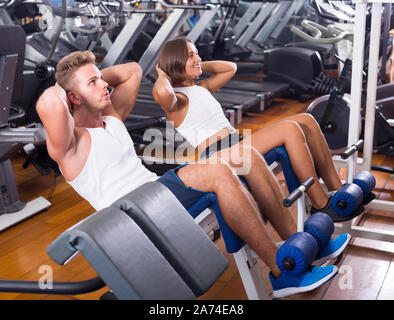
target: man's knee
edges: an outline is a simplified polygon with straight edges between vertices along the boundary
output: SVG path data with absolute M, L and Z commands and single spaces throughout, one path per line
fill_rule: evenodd
M 220 160 L 222 161 L 219 161 L 215 164 L 208 164 L 208 169 L 210 172 L 214 177 L 223 178 L 231 178 L 234 174 L 233 170 L 230 164 L 226 161 Z
M 208 192 L 215 192 L 224 185 L 230 183 L 230 181 L 236 177 L 234 174 L 233 170 L 229 164 L 221 159 L 215 159 L 215 162 L 210 159 L 208 163 L 200 163 L 188 165 L 179 169 L 177 173 L 178 178 L 186 185 Z
M 210 178 L 210 182 L 215 190 L 218 190 L 224 187 L 229 186 L 235 183 L 238 183 L 238 179 L 236 173 L 229 163 L 222 160 L 214 164 L 209 164 L 207 167 L 207 172 Z

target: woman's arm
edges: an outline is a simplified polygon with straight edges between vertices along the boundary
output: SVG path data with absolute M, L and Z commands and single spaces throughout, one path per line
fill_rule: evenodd
M 206 88 L 212 93 L 219 89 L 225 84 L 233 77 L 237 70 L 237 66 L 234 62 L 224 61 L 219 60 L 217 61 L 206 61 L 201 63 L 202 72 L 207 73 L 213 73 L 213 75 L 207 79 L 201 81 L 197 83 L 197 84 Z
M 157 75 L 157 79 L 153 88 L 152 92 L 155 102 L 159 104 L 166 112 L 173 112 L 180 109 L 186 102 L 184 97 L 182 97 L 183 95 L 178 94 L 173 90 L 171 78 L 162 70 L 157 66 L 156 67 Z

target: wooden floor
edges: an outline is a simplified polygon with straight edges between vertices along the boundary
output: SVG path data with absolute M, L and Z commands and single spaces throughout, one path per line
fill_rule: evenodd
M 62 232 L 94 212 L 94 209 L 71 189 L 61 176 L 56 179 L 56 187 L 50 200 L 52 204 L 50 208 L 0 233 L 0 279 L 38 280 L 45 275 L 46 266 L 51 266 L 54 281 L 81 281 L 98 275 L 80 254 L 65 266 L 57 266 L 46 254 L 46 248 Z M 346 299 L 394 299 L 394 244 L 354 238 L 338 265 L 340 273 L 321 288 L 309 293 L 296 295 L 287 299 Z M 22 166 L 24 159 L 20 156 L 15 156 L 12 160 L 15 176 L 21 200 L 28 201 L 38 196 L 48 197 L 54 184 L 54 175 L 41 176 L 32 165 L 23 170 Z M 223 240 L 221 238 L 215 242 L 230 261 L 229 268 L 209 291 L 199 299 L 247 299 L 243 286 L 232 256 L 225 252 Z M 263 113 L 247 117 L 241 126 L 255 130 L 286 116 L 304 111 L 307 104 L 286 100 L 280 100 Z M 84 300 L 97 299 L 109 288 L 104 288 L 100 291 L 76 296 L 62 296 L 9 293 L 0 293 L 0 300 L 64 299 L 79 299 Z M 391 213 L 367 210 L 361 222 L 365 226 L 394 231 L 394 220 Z M 374 172 L 377 182 L 375 191 L 380 199 L 394 201 L 394 178 L 386 173 Z M 383 156 L 374 156 L 374 163 L 394 166 L 394 159 Z M 267 268 L 260 262 L 263 275 L 267 276 Z M 269 227 L 272 237 L 277 238 L 275 232 Z M 267 281 L 267 287 L 270 291 L 270 285 Z

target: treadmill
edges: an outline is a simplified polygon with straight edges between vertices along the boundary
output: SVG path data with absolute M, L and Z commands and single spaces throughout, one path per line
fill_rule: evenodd
M 263 30 L 266 37 L 272 32 L 278 21 L 280 21 L 279 28 L 283 30 L 292 13 L 298 11 L 302 5 L 302 1 L 281 1 L 278 3 L 264 3 L 259 5 L 260 12 L 256 3 L 252 3 L 244 15 L 238 22 L 234 28 L 236 39 L 235 45 L 245 47 L 248 42 L 259 29 L 264 22 L 268 19 L 267 23 L 262 26 L 266 28 Z M 233 96 L 243 96 L 246 103 L 243 111 L 254 112 L 261 112 L 272 103 L 272 100 L 277 97 L 286 96 L 290 89 L 290 85 L 285 83 L 266 81 L 260 81 L 232 79 L 213 95 L 220 101 L 230 101 L 239 102 L 236 100 L 232 100 Z M 238 63 L 238 68 L 237 75 L 242 76 L 246 71 L 248 76 L 257 77 L 256 72 L 263 69 L 263 55 L 260 55 L 257 61 Z M 252 103 L 251 98 L 254 94 L 261 101 Z M 220 28 L 224 35 L 225 28 Z M 253 14 L 253 10 L 256 17 L 252 20 Z M 226 24 L 223 19 L 222 24 Z M 222 35 L 216 35 L 217 38 Z M 266 29 L 269 25 L 269 30 Z
M 291 18 L 301 10 L 304 5 L 304 0 L 298 0 L 290 1 L 288 0 L 282 0 L 276 3 L 262 3 L 260 9 L 253 20 L 249 20 L 248 26 L 243 28 L 244 32 L 239 32 L 238 37 L 235 44 L 250 49 L 252 53 L 251 57 L 251 61 L 258 62 L 264 62 L 264 56 L 267 51 L 267 40 L 272 39 L 277 42 L 279 37 Z M 289 92 L 303 92 L 309 82 L 301 78 L 299 79 L 290 73 L 281 75 L 280 68 L 270 72 L 270 66 L 268 61 L 266 61 L 265 72 L 265 77 L 271 81 L 254 82 L 250 81 L 249 82 L 232 80 L 222 88 L 227 89 L 232 89 L 234 88 L 248 90 L 263 90 L 267 92 L 266 97 L 267 101 L 266 106 L 270 104 L 274 98 L 284 96 Z M 306 50 L 296 48 L 294 54 L 298 53 L 303 56 L 310 58 L 312 53 L 317 50 L 314 48 Z M 289 56 L 290 52 L 285 51 L 283 54 Z M 275 72 L 279 72 L 278 77 Z M 298 73 L 298 70 L 293 71 Z

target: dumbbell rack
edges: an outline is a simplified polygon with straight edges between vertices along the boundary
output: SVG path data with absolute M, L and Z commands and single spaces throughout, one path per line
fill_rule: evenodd
M 383 3 L 393 3 L 394 0 L 352 0 L 356 7 L 356 12 L 354 32 L 353 67 L 352 71 L 351 88 L 351 103 L 349 121 L 348 147 L 354 144 L 359 140 L 359 126 L 361 115 L 362 74 L 363 68 L 365 39 L 366 19 L 366 11 L 368 2 L 372 4 L 372 12 L 370 37 L 369 63 L 367 88 L 366 111 L 364 137 L 364 141 L 363 158 L 358 157 L 357 151 L 346 161 L 334 156 L 334 163 L 337 168 L 347 168 L 347 176 L 346 181 L 351 183 L 356 170 L 371 170 L 371 163 L 373 151 L 373 145 L 375 110 L 377 83 L 380 37 L 382 6 Z M 353 237 L 384 241 L 389 242 L 394 242 L 394 233 L 386 230 L 367 228 L 358 226 L 361 216 L 359 216 L 351 221 L 340 224 L 336 224 L 336 232 L 349 232 Z M 366 208 L 387 211 L 394 212 L 394 201 L 374 200 Z

